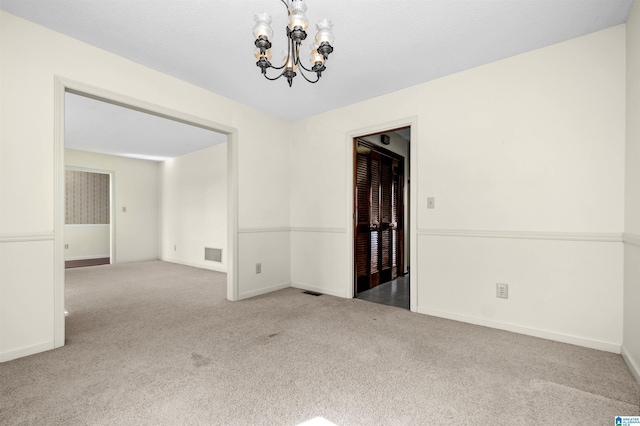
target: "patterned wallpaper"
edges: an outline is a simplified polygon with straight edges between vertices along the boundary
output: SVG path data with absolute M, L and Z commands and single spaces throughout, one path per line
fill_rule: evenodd
M 96 173 L 70 170 L 66 170 L 66 186 L 65 191 L 66 219 L 65 224 L 110 224 L 110 200 L 109 175 Z

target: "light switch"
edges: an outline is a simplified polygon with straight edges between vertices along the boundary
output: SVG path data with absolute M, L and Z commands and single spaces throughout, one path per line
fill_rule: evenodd
M 433 197 L 428 197 L 427 200 L 428 205 L 427 208 L 430 209 L 434 209 L 435 207 L 435 198 Z
M 127 212 L 127 207 L 122 207 L 122 212 Z

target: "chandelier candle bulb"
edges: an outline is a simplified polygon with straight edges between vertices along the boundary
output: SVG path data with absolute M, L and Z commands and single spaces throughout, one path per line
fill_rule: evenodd
M 271 60 L 272 59 L 272 55 L 270 50 L 268 49 L 264 52 L 263 53 L 259 47 L 256 47 L 255 51 L 254 52 L 254 57 L 255 55 L 256 59 L 260 59 L 261 56 L 264 56 L 267 60 Z
M 291 15 L 290 13 L 288 23 L 289 29 L 293 31 L 296 28 L 300 28 L 305 31 L 308 29 L 308 20 L 306 16 L 302 13 L 296 13 Z
M 295 71 L 297 70 L 297 66 L 293 59 L 293 56 L 291 56 L 285 51 L 282 52 L 283 58 L 283 63 L 285 64 L 285 68 L 288 69 Z
M 316 48 L 312 45 L 311 48 L 310 57 L 310 61 L 312 65 L 312 66 L 318 64 L 318 63 L 322 64 L 324 61 L 324 57 L 318 52 Z

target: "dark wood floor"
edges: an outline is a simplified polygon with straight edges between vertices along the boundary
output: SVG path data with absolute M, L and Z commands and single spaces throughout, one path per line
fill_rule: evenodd
M 409 274 L 392 281 L 378 285 L 372 289 L 361 292 L 356 295 L 356 298 L 382 304 L 408 309 L 410 308 L 410 297 Z
M 80 267 L 91 266 L 110 264 L 110 258 L 106 258 L 86 259 L 81 260 L 77 260 L 65 261 L 65 269 Z

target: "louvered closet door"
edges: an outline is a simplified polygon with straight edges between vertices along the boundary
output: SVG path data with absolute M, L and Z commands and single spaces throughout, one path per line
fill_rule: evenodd
M 372 288 L 376 286 L 380 283 L 380 273 L 382 268 L 381 255 L 382 244 L 380 231 L 381 227 L 382 214 L 381 209 L 382 202 L 381 183 L 381 178 L 382 156 L 375 151 L 371 151 L 370 156 L 370 198 L 371 196 L 370 211 L 369 236 L 370 242 L 370 264 L 369 287 Z
M 356 292 L 364 291 L 385 282 L 395 279 L 402 270 L 403 212 L 403 190 L 402 161 L 375 151 L 369 147 L 358 144 L 356 149 L 355 172 L 355 256 Z
M 380 278 L 381 282 L 386 282 L 392 280 L 392 267 L 394 263 L 393 256 L 395 249 L 395 242 L 393 238 L 393 229 L 394 225 L 393 212 L 393 186 L 392 159 L 385 156 L 381 156 L 380 163 L 380 205 L 379 209 L 380 213 L 379 238 L 380 244 Z
M 392 249 L 392 264 L 391 279 L 396 279 L 399 275 L 403 275 L 404 267 L 404 225 L 404 182 L 403 163 L 394 160 L 393 167 L 392 190 L 392 240 L 393 244 Z
M 355 188 L 356 194 L 355 198 L 356 202 L 355 210 L 356 216 L 355 249 L 356 291 L 360 292 L 370 288 L 371 253 L 371 239 L 370 232 L 371 210 L 370 160 L 369 152 L 365 153 L 356 153 L 356 183 Z

